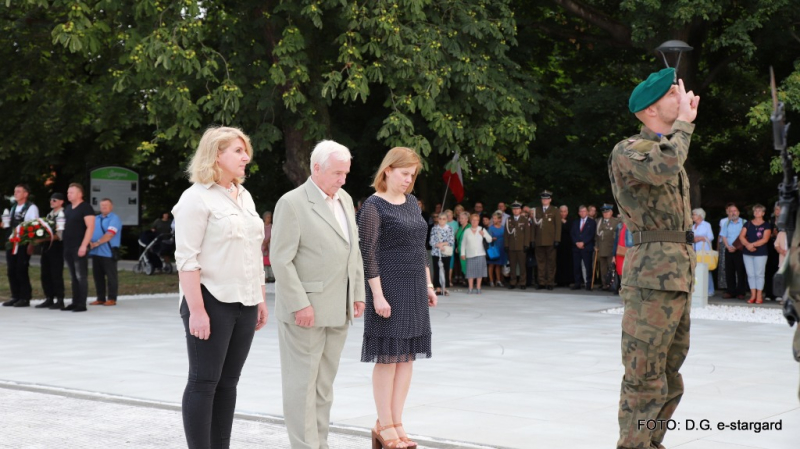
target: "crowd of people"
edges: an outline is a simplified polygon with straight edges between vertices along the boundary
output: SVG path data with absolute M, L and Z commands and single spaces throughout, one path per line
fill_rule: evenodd
M 421 200 L 422 217 L 429 223 L 429 246 L 433 262 L 433 281 L 438 294 L 448 294 L 451 286 L 467 287 L 466 294 L 480 294 L 482 286 L 526 289 L 530 287 L 551 290 L 555 287 L 618 292 L 625 254 L 634 245 L 633 235 L 615 212 L 614 204 L 602 204 L 599 217 L 595 205 L 578 205 L 576 217 L 571 215 L 569 206 L 550 207 L 552 192 L 544 190 L 541 194 L 541 207 L 514 201 L 509 210 L 505 202 L 498 202 L 495 212 L 487 213 L 482 202 L 476 202 L 470 210 L 459 204 L 452 209 L 443 209 L 439 202 L 431 215 L 427 213 Z M 695 251 L 710 251 L 718 253 L 718 267 L 710 271 L 708 278 L 708 296 L 721 292 L 724 299 L 743 299 L 752 304 L 761 304 L 765 300 L 779 300 L 781 295 L 772 289 L 771 280 L 788 252 L 785 233 L 776 228 L 780 209 L 776 203 L 773 213 L 766 219 L 766 208 L 760 204 L 750 207 L 751 220 L 740 218 L 737 204 L 731 203 L 726 206 L 726 215 L 715 229 L 706 220 L 706 211 L 700 207 L 692 210 Z
M 553 192 L 546 190 L 540 193 L 540 205 L 525 205 L 518 201 L 512 202 L 509 209 L 505 202 L 499 202 L 494 212 L 485 212 L 483 202 L 476 202 L 470 211 L 460 204 L 451 209 L 442 210 L 442 204 L 437 204 L 432 214 L 425 212 L 424 203 L 418 201 L 423 217 L 429 224 L 428 244 L 433 260 L 433 280 L 437 294 L 449 294 L 448 288 L 454 285 L 467 286 L 466 294 L 480 294 L 482 286 L 526 289 L 530 287 L 551 290 L 557 287 L 576 289 L 616 291 L 625 253 L 633 244 L 631 234 L 619 218 L 614 216 L 614 205 L 602 204 L 600 217 L 594 205 L 581 205 L 577 208 L 578 217 L 571 216 L 568 205 L 551 206 Z
M 119 290 L 118 271 L 123 223 L 119 216 L 113 212 L 114 206 L 112 199 L 104 198 L 98 202 L 100 213 L 96 215 L 93 207 L 84 198 L 84 187 L 78 183 L 70 183 L 66 195 L 59 192 L 53 193 L 49 200 L 50 211 L 40 220 L 39 208 L 30 200 L 30 187 L 23 183 L 15 187 L 13 204 L 9 210 L 4 211 L 1 228 L 7 233 L 6 257 L 7 273 L 12 297 L 1 305 L 8 307 L 29 307 L 33 291 L 29 273 L 30 259 L 35 252 L 35 247 L 40 247 L 41 284 L 45 300 L 34 308 L 78 312 L 87 312 L 89 262 L 92 261 L 92 274 L 97 298 L 88 305 L 101 306 L 116 306 Z M 157 235 L 171 235 L 173 224 L 168 212 L 154 221 L 147 232 Z M 48 229 L 39 237 L 13 244 L 13 240 L 23 234 L 21 225 L 32 223 Z M 67 305 L 63 272 L 65 264 L 70 274 L 71 282 L 71 303 Z M 163 243 L 158 249 L 162 259 L 168 261 L 173 248 Z
M 94 208 L 84 200 L 84 190 L 81 184 L 73 183 L 67 188 L 66 203 L 64 195 L 57 191 L 50 196 L 50 211 L 40 223 L 48 228 L 48 233 L 34 240 L 7 245 L 6 255 L 7 271 L 12 298 L 2 304 L 7 307 L 29 307 L 32 296 L 32 286 L 29 274 L 30 257 L 34 254 L 34 246 L 41 246 L 41 283 L 46 301 L 34 307 L 42 309 L 82 312 L 87 311 L 88 283 L 88 263 L 91 258 L 97 298 L 91 305 L 116 306 L 118 291 L 117 269 L 118 251 L 121 241 L 122 221 L 113 211 L 113 202 L 106 197 L 99 202 L 100 214 L 95 215 Z M 2 227 L 8 230 L 8 242 L 22 235 L 21 225 L 39 219 L 39 209 L 30 199 L 30 188 L 25 184 L 18 184 L 14 191 L 14 203 L 8 213 L 4 212 Z M 63 273 L 65 263 L 69 271 L 71 279 L 71 304 L 65 304 L 65 288 Z

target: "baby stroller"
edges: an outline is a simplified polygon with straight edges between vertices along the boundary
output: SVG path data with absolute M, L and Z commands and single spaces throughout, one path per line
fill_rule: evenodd
M 154 232 L 150 230 L 146 230 L 140 234 L 138 241 L 143 250 L 134 269 L 134 273 L 143 273 L 147 275 L 152 275 L 155 271 L 160 271 L 167 274 L 172 273 L 173 267 L 171 263 L 165 261 L 160 255 L 160 250 L 162 245 L 162 241 L 169 235 L 158 235 Z

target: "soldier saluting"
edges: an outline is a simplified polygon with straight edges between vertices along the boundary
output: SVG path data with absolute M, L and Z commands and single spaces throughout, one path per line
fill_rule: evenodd
M 625 303 L 622 324 L 622 361 L 626 372 L 622 381 L 619 408 L 620 437 L 616 448 L 662 448 L 666 427 L 658 426 L 653 430 L 642 424 L 648 420 L 667 420 L 671 418 L 685 390 L 679 370 L 688 353 L 690 324 L 690 296 L 695 265 L 695 254 L 691 245 L 693 240 L 688 178 L 684 168 L 700 98 L 685 90 L 682 79 L 675 85 L 676 74 L 674 68 L 667 68 L 651 75 L 634 89 L 629 100 L 629 108 L 643 124 L 640 133 L 618 143 L 609 157 L 609 174 L 613 193 L 623 220 L 634 235 L 634 246 L 627 252 L 622 277 L 620 295 Z

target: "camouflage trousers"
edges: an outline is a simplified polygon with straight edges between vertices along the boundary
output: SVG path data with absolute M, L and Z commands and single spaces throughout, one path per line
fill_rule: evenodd
M 622 323 L 622 362 L 626 371 L 621 386 L 618 418 L 620 429 L 620 436 L 617 449 L 647 449 L 658 446 L 663 441 L 666 430 L 667 420 L 671 418 L 681 399 L 684 390 L 683 381 L 679 371 L 688 353 L 690 332 L 690 296 L 687 292 L 653 290 L 623 285 L 620 292 L 625 308 Z

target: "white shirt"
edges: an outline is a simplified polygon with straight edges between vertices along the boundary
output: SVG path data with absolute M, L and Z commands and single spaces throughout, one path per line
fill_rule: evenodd
M 315 186 L 320 193 L 339 224 L 348 243 L 350 242 L 349 231 L 347 223 L 347 218 L 343 206 L 342 206 L 338 192 L 332 197 L 328 195 L 311 179 L 312 184 Z
M 702 221 L 699 226 L 693 223 L 692 229 L 695 237 L 705 236 L 709 241 L 707 242 L 702 241 L 694 243 L 694 247 L 695 251 L 706 250 L 713 250 L 712 242 L 714 239 L 714 235 L 711 227 L 709 223 L 705 221 Z
M 35 204 L 31 204 L 26 211 L 24 216 L 18 224 L 39 218 L 40 217 L 38 208 Z M 21 212 L 25 204 L 21 205 L 17 204 L 15 208 L 12 208 L 14 212 L 14 215 L 19 215 L 19 212 Z M 9 239 L 14 236 L 12 231 L 9 235 Z M 11 210 L 8 211 L 11 212 Z
M 479 226 L 478 230 L 473 234 L 473 228 L 466 229 L 463 233 L 460 250 L 460 254 L 469 258 L 482 256 L 486 255 L 482 240 L 485 240 L 490 243 L 492 238 L 488 230 Z M 481 237 L 480 230 L 484 230 L 484 235 Z
M 175 257 L 177 270 L 187 272 L 200 270 L 200 282 L 218 301 L 226 303 L 241 303 L 247 306 L 257 305 L 264 300 L 262 291 L 265 281 L 261 246 L 264 236 L 263 221 L 256 211 L 250 193 L 239 184 L 237 201 L 233 200 L 225 189 L 215 183 L 201 184 L 196 183 L 184 192 L 172 211 L 175 218 Z M 182 288 L 179 299 L 183 297 Z

